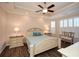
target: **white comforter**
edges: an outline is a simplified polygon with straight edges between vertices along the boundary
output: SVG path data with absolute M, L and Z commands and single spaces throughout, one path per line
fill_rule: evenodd
M 45 35 L 41 35 L 43 36 L 29 36 L 25 37 L 28 38 L 26 40 L 29 50 L 30 56 L 33 56 L 37 54 L 52 48 L 57 47 L 57 39 L 58 38 Z
M 42 35 L 44 36 L 28 36 L 27 39 L 30 43 L 30 44 L 34 45 L 40 43 L 42 41 L 49 39 L 50 38 L 51 39 L 53 38 L 46 35 Z

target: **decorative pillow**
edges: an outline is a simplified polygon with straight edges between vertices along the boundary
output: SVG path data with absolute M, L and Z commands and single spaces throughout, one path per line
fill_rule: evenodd
M 37 36 L 37 32 L 33 32 L 33 36 Z
M 40 36 L 43 34 L 41 32 L 37 32 L 37 35 Z
M 33 36 L 41 36 L 42 35 L 41 32 L 33 32 Z

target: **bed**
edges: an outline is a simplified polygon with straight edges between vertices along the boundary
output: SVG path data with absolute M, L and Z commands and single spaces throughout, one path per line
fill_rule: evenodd
M 43 34 L 43 30 L 39 28 L 32 28 L 27 31 L 28 33 L 27 37 L 26 35 L 26 40 L 28 48 L 28 49 L 30 56 L 31 57 L 35 56 L 35 55 L 43 52 L 56 47 L 58 46 L 58 42 L 57 37 L 53 37 L 49 36 Z M 34 32 L 39 32 L 43 35 L 38 35 L 34 36 L 33 33 Z

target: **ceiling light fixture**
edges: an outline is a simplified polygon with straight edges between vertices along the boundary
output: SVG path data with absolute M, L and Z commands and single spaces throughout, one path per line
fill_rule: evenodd
M 47 8 L 43 9 L 43 13 L 47 13 L 49 11 L 46 9 Z
M 46 2 L 44 2 L 44 6 L 40 5 L 36 5 L 42 9 L 40 10 L 35 11 L 38 12 L 43 12 L 41 13 L 45 14 L 49 12 L 53 13 L 54 11 L 50 9 L 56 5 L 52 4 L 49 6 L 48 7 Z

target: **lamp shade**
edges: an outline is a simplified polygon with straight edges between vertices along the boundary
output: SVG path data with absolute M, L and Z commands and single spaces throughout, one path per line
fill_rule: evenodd
M 18 32 L 20 29 L 17 27 L 15 27 L 14 30 L 16 32 Z

